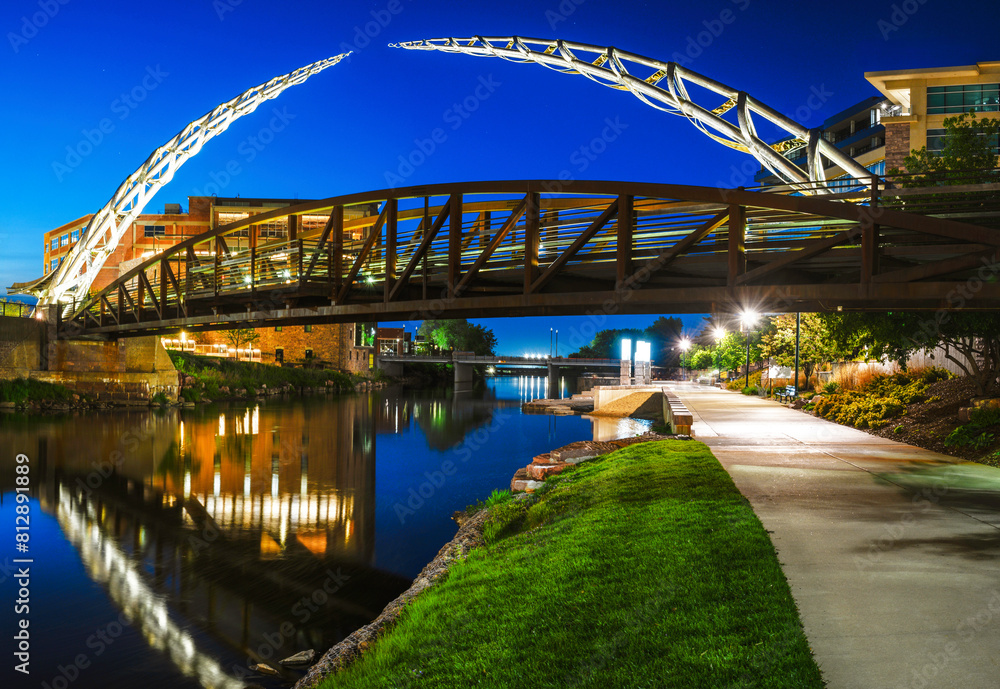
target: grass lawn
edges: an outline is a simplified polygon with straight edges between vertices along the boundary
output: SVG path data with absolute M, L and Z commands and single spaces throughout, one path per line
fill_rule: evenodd
M 719 463 L 701 442 L 673 440 L 632 445 L 549 479 L 538 500 L 529 509 L 511 499 L 492 506 L 486 544 L 454 565 L 446 581 L 417 598 L 392 630 L 350 668 L 326 680 L 322 687 L 617 687 L 806 688 L 823 686 L 767 533 Z

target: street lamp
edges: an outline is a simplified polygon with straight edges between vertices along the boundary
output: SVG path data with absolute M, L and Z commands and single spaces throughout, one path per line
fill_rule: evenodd
M 751 328 L 755 325 L 759 318 L 759 314 L 752 310 L 745 310 L 741 316 L 741 321 L 746 329 L 746 369 L 745 388 L 749 387 L 750 343 L 750 336 Z
M 692 343 L 687 337 L 681 339 L 679 344 L 680 348 L 684 354 L 682 354 L 682 357 L 687 353 L 690 348 Z M 682 361 L 682 375 L 685 368 Z M 687 376 L 685 374 L 685 380 L 687 380 Z

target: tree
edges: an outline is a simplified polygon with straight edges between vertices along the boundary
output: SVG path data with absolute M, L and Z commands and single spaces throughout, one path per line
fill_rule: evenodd
M 905 369 L 907 359 L 913 353 L 921 351 L 931 352 L 941 348 L 942 356 L 956 365 L 973 381 L 978 395 L 995 395 L 1000 393 L 1000 315 L 992 312 L 950 311 L 941 310 L 935 313 L 916 313 L 906 312 L 826 314 L 831 335 L 841 348 L 850 349 L 855 358 L 895 361 Z
M 711 350 L 702 348 L 695 352 L 691 359 L 690 368 L 698 370 L 710 368 L 713 366 L 715 357 Z
M 254 329 L 250 328 L 238 328 L 226 330 L 226 339 L 237 351 L 248 348 L 260 340 L 260 334 Z
M 651 342 L 652 358 L 657 365 L 667 367 L 676 367 L 680 365 L 679 353 L 676 347 L 682 338 L 683 324 L 681 318 L 660 316 L 649 326 L 644 331 L 645 338 Z
M 446 320 L 436 320 L 430 319 L 424 321 L 418 329 L 418 334 L 441 349 L 446 350 L 471 351 L 478 355 L 485 356 L 495 354 L 496 340 L 495 334 L 490 329 L 480 325 L 469 323 L 466 319 Z
M 827 322 L 821 314 L 805 313 L 801 315 L 799 358 L 807 381 L 817 365 L 839 358 L 840 351 L 830 333 Z M 796 314 L 782 314 L 771 318 L 771 327 L 764 332 L 761 343 L 761 353 L 764 358 L 771 359 L 775 364 L 783 366 L 795 366 Z
M 938 152 L 929 152 L 925 146 L 918 150 L 913 150 L 904 160 L 905 171 L 913 176 L 903 180 L 903 187 L 918 187 L 934 185 L 952 185 L 991 181 L 996 180 L 990 171 L 997 167 L 998 157 L 994 151 L 1000 126 L 1000 119 L 990 118 L 977 119 L 974 109 L 967 113 L 945 119 L 943 124 L 946 131 L 942 150 Z M 888 171 L 889 176 L 898 175 L 901 171 L 895 168 Z
M 646 338 L 646 332 L 638 329 L 606 329 L 598 332 L 590 344 L 582 347 L 576 352 L 570 355 L 570 358 L 583 358 L 616 359 L 621 357 L 621 341 L 626 338 L 631 339 L 633 343 Z
M 738 332 L 730 332 L 715 346 L 716 361 L 720 370 L 739 370 L 746 364 L 746 335 Z M 752 341 L 756 338 L 751 337 L 750 358 L 751 362 L 761 360 L 761 355 L 759 341 Z

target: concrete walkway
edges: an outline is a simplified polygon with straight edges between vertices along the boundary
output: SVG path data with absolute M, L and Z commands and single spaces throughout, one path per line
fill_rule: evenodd
M 695 416 L 694 436 L 709 445 L 770 532 L 816 658 L 830 689 L 1000 688 L 1000 470 L 966 462 L 834 424 L 769 401 L 692 384 L 670 385 Z

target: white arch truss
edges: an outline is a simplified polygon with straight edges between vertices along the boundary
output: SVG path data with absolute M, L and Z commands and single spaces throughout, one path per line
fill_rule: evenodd
M 95 214 L 81 234 L 81 238 L 58 268 L 40 280 L 20 286 L 20 292 L 39 296 L 39 305 L 46 305 L 84 298 L 101 268 L 114 251 L 127 229 L 139 216 L 147 204 L 160 189 L 169 182 L 184 163 L 199 153 L 206 142 L 225 131 L 235 120 L 254 111 L 263 102 L 275 98 L 288 88 L 301 84 L 310 77 L 336 64 L 351 53 L 345 53 L 307 65 L 260 84 L 221 104 L 202 117 L 190 123 L 166 143 L 155 150 L 143 164 L 122 183 L 108 202 Z
M 558 40 L 516 37 L 489 37 L 476 36 L 468 38 L 441 38 L 399 43 L 392 46 L 413 50 L 431 50 L 485 57 L 496 57 L 518 63 L 535 63 L 564 74 L 580 74 L 604 86 L 628 91 L 648 105 L 668 113 L 684 116 L 702 132 L 723 145 L 753 155 L 762 165 L 788 184 L 804 184 L 802 193 L 822 193 L 827 191 L 820 185 L 805 184 L 825 179 L 822 158 L 825 157 L 852 177 L 867 184 L 871 179 L 871 172 L 821 137 L 818 130 L 811 130 L 769 107 L 747 94 L 671 62 L 666 62 L 609 47 Z M 766 143 L 758 136 L 754 121 L 757 115 L 789 133 L 793 137 L 773 145 Z M 722 97 L 722 103 L 704 108 L 691 100 L 688 84 L 696 85 Z M 807 148 L 807 164 L 804 170 L 780 154 L 803 146 Z M 722 117 L 734 108 L 736 115 L 735 124 Z

